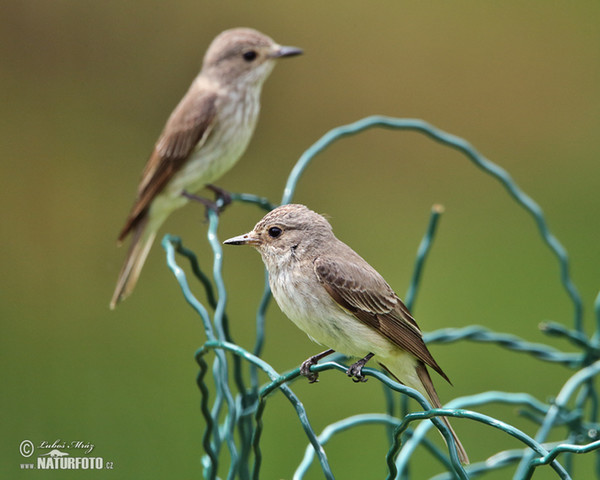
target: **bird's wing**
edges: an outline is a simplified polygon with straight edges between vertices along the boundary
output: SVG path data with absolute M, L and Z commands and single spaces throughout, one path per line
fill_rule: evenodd
M 206 140 L 211 130 L 217 111 L 217 103 L 218 95 L 214 93 L 200 94 L 192 88 L 180 102 L 169 118 L 142 173 L 142 178 L 138 187 L 137 197 L 126 223 L 119 236 L 119 241 L 123 240 L 143 215 L 156 195 L 160 192 L 173 176 L 184 164 L 193 150 L 201 146 Z
M 358 319 L 378 332 L 399 347 L 408 352 L 435 370 L 445 379 L 449 382 L 448 378 L 434 359 L 424 343 L 421 332 L 414 319 L 406 307 L 379 273 L 375 270 L 364 260 L 349 249 L 355 255 L 350 255 L 351 260 L 322 256 L 317 258 L 314 263 L 314 270 L 318 279 L 332 298 L 342 307 L 351 313 Z

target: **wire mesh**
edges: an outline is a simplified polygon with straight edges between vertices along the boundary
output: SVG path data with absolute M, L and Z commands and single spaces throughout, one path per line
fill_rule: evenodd
M 207 338 L 195 355 L 199 368 L 197 383 L 201 393 L 200 410 L 205 423 L 202 464 L 204 478 L 217 479 L 220 472 L 227 471 L 227 479 L 260 479 L 262 459 L 261 442 L 264 413 L 270 395 L 279 392 L 285 396 L 295 411 L 308 440 L 308 445 L 303 459 L 293 474 L 293 479 L 303 479 L 316 456 L 325 479 L 335 479 L 324 448 L 331 438 L 346 431 L 370 424 L 384 425 L 390 433 L 390 445 L 386 456 L 388 479 L 409 479 L 408 463 L 417 446 L 421 445 L 437 460 L 445 471 L 434 479 L 471 478 L 508 466 L 515 466 L 514 479 L 530 479 L 538 467 L 546 465 L 561 479 L 571 479 L 574 454 L 595 454 L 595 471 L 586 476 L 600 478 L 600 438 L 598 418 L 598 393 L 594 381 L 600 372 L 600 293 L 594 303 L 596 322 L 594 334 L 589 337 L 584 333 L 582 300 L 569 275 L 569 260 L 566 251 L 549 229 L 541 208 L 521 190 L 506 171 L 483 156 L 465 140 L 445 132 L 421 120 L 372 116 L 331 130 L 304 152 L 289 175 L 280 204 L 290 203 L 302 174 L 316 156 L 335 141 L 374 127 L 419 132 L 439 143 L 462 153 L 479 169 L 499 181 L 516 203 L 530 214 L 536 224 L 542 240 L 558 262 L 559 280 L 573 308 L 573 329 L 557 323 L 543 323 L 540 330 L 551 336 L 564 337 L 577 351 L 564 352 L 545 344 L 532 343 L 511 334 L 493 331 L 481 326 L 442 329 L 424 335 L 426 343 L 447 343 L 463 341 L 491 343 L 508 350 L 523 353 L 544 361 L 563 365 L 574 371 L 551 402 L 541 402 L 529 394 L 493 391 L 453 399 L 444 408 L 432 409 L 427 400 L 416 391 L 392 380 L 382 372 L 367 368 L 362 372 L 383 384 L 386 401 L 386 414 L 361 414 L 332 423 L 318 435 L 311 425 L 308 412 L 288 384 L 301 375 L 298 368 L 281 374 L 260 358 L 265 338 L 265 314 L 271 298 L 267 279 L 256 315 L 256 340 L 252 353 L 233 342 L 226 312 L 227 293 L 222 274 L 222 248 L 218 236 L 219 216 L 210 210 L 207 237 L 213 253 L 212 279 L 203 272 L 194 253 L 177 237 L 166 235 L 162 241 L 169 267 L 178 281 L 185 299 L 200 317 Z M 461 465 L 450 433 L 439 416 L 458 417 L 483 424 L 513 437 L 523 445 L 522 449 L 502 451 L 482 461 L 466 466 Z M 430 221 L 418 250 L 414 271 L 405 302 L 410 309 L 417 293 L 422 270 L 433 241 L 442 209 L 435 205 L 431 212 Z M 533 437 L 510 424 L 470 409 L 493 403 L 519 406 L 523 416 L 535 422 L 538 427 Z M 208 308 L 193 295 L 183 270 L 176 262 L 176 253 L 187 259 L 195 276 L 202 286 Z M 265 198 L 249 194 L 232 194 L 233 201 L 254 204 L 266 212 L 277 206 Z M 312 372 L 335 370 L 345 373 L 344 356 L 336 355 L 329 361 L 312 366 Z M 442 451 L 424 436 L 434 425 L 448 441 L 448 452 Z M 413 398 L 423 407 L 422 411 L 408 412 L 405 399 L 399 410 L 396 404 L 398 397 L 392 392 L 400 392 L 403 399 Z M 558 427 L 568 431 L 562 442 L 548 442 L 549 432 Z M 212 392 L 206 379 L 210 368 L 205 355 L 214 351 Z M 269 380 L 260 385 L 261 371 Z

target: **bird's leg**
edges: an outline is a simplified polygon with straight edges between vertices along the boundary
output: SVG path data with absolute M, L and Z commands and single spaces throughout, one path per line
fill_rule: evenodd
M 196 195 L 190 193 L 183 189 L 181 195 L 189 200 L 197 202 L 203 205 L 206 209 L 206 219 L 208 219 L 208 210 L 212 210 L 216 213 L 219 214 L 219 209 L 216 202 L 212 201 L 207 198 Z
M 374 353 L 369 353 L 363 358 L 353 364 L 347 369 L 346 374 L 353 379 L 354 382 L 365 382 L 368 380 L 362 373 L 363 368 L 366 364 L 374 355 Z
M 305 376 L 309 381 L 309 383 L 314 383 L 318 381 L 318 373 L 310 371 L 311 366 L 316 365 L 319 360 L 335 352 L 333 349 L 329 349 L 320 353 L 310 357 L 301 364 L 300 371 L 301 375 Z
M 186 191 L 182 191 L 181 195 L 190 200 L 197 202 L 201 204 L 205 207 L 205 220 L 208 220 L 209 216 L 208 215 L 209 210 L 213 210 L 218 216 L 230 202 L 231 204 L 231 195 L 227 192 L 211 185 L 207 185 L 207 189 L 208 188 L 216 193 L 216 197 L 215 201 L 211 201 L 210 199 L 196 195 L 190 193 Z M 218 201 L 220 198 L 222 201 L 222 206 L 219 208 Z
M 217 203 L 220 199 L 222 203 L 218 213 L 223 212 L 228 205 L 232 203 L 232 197 L 230 193 L 226 190 L 220 187 L 216 186 L 212 184 L 208 184 L 205 186 L 215 194 L 215 203 Z

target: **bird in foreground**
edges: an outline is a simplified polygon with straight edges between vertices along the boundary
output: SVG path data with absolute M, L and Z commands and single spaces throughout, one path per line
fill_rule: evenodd
M 267 36 L 255 30 L 247 28 L 238 28 L 224 31 L 215 38 L 206 52 L 201 70 L 185 95 L 171 114 L 142 173 L 134 205 L 118 238 L 119 245 L 131 233 L 132 241 L 111 301 L 111 309 L 132 292 L 159 227 L 173 211 L 185 205 L 195 192 L 217 180 L 235 164 L 244 152 L 254 131 L 259 111 L 262 85 L 271 72 L 277 59 L 301 54 L 302 50 L 295 47 L 280 46 Z
M 450 382 L 425 345 L 420 329 L 407 308 L 380 274 L 351 248 L 335 237 L 330 224 L 325 218 L 302 205 L 288 204 L 272 210 L 259 221 L 251 232 L 226 240 L 225 244 L 254 246 L 260 253 L 269 275 L 270 288 L 276 301 L 283 312 L 314 341 L 330 349 L 308 359 L 302 364 L 301 371 L 313 383 L 317 376 L 309 370 L 318 360 L 335 351 L 361 359 L 348 369 L 347 374 L 357 381 L 366 381 L 361 370 L 371 357 L 376 356 L 382 367 L 398 381 L 418 391 L 429 399 L 434 408 L 440 408 L 441 404 L 427 369 L 427 365 Z M 466 452 L 446 418 L 441 417 L 455 440 L 460 461 L 465 464 L 469 463 Z

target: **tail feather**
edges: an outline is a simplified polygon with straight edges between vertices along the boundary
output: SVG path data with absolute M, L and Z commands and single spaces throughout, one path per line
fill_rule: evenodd
M 114 309 L 118 303 L 130 295 L 136 284 L 145 261 L 155 238 L 156 234 L 156 229 L 147 228 L 148 220 L 147 216 L 139 220 L 135 227 L 131 243 L 124 263 L 120 272 L 115 290 L 109 308 Z
M 416 368 L 417 374 L 425 390 L 429 397 L 434 408 L 442 408 L 442 406 L 429 374 L 425 365 L 421 362 L 419 362 Z M 446 417 L 442 415 L 441 419 L 448 428 L 456 444 L 458 456 L 461 463 L 466 464 L 470 463 L 466 452 L 463 446 Z
M 394 378 L 399 382 L 416 389 L 422 393 L 425 393 L 434 408 L 442 408 L 442 406 L 430 376 L 424 363 L 419 360 L 415 366 L 415 369 L 420 385 L 414 384 L 416 382 L 400 379 L 387 367 L 380 363 L 381 366 Z M 442 416 L 440 418 L 448 428 L 456 444 L 458 457 L 462 464 L 467 465 L 470 463 L 467 453 L 447 418 L 448 417 Z M 405 369 L 399 369 L 399 371 L 403 371 Z

